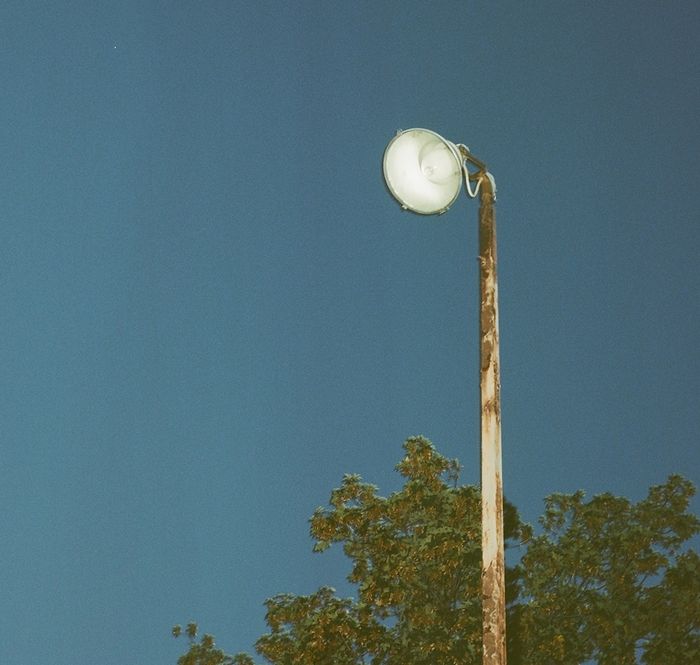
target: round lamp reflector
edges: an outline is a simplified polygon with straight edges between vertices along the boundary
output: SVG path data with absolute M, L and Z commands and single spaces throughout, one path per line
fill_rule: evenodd
M 444 212 L 454 202 L 460 191 L 463 177 L 462 160 L 455 145 L 430 130 L 417 128 L 401 132 L 390 141 L 384 153 L 383 168 L 386 183 L 391 193 L 404 208 L 426 215 Z

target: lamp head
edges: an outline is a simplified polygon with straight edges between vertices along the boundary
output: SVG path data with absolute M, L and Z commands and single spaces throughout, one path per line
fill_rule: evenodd
M 426 215 L 443 213 L 451 206 L 460 192 L 463 176 L 463 160 L 457 147 L 436 133 L 426 129 L 416 128 L 399 132 L 389 143 L 384 153 L 383 164 L 384 177 L 389 190 L 403 207 L 417 213 Z

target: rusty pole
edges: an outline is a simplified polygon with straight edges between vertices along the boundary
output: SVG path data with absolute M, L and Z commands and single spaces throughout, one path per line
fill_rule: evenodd
M 479 230 L 480 287 L 480 383 L 481 405 L 481 484 L 482 506 L 482 565 L 483 665 L 506 665 L 505 627 L 505 577 L 502 482 L 500 384 L 495 211 L 495 182 L 483 163 L 472 155 L 467 147 L 462 144 L 455 145 L 435 135 L 459 159 L 465 174 L 469 194 L 473 197 L 468 181 L 478 181 L 480 193 Z M 397 138 L 407 133 L 401 132 L 390 142 L 384 157 L 385 179 L 390 190 L 404 208 L 423 214 L 444 213 L 452 202 L 444 200 L 445 207 L 438 209 L 430 208 L 429 201 L 405 199 L 403 187 L 397 194 L 387 173 L 387 153 Z M 400 180 L 406 178 L 406 172 L 399 170 L 395 174 Z M 408 132 L 435 134 L 428 130 L 416 129 Z M 467 171 L 467 162 L 477 169 L 473 174 Z M 421 167 L 420 154 L 413 154 Z
M 483 665 L 506 665 L 505 624 L 505 581 L 501 438 L 500 379 L 496 235 L 494 202 L 495 198 L 495 184 L 489 173 L 481 172 L 480 177 L 479 243 L 480 283 L 480 383 L 481 405 L 481 484 L 482 506 L 482 601 L 483 623 Z

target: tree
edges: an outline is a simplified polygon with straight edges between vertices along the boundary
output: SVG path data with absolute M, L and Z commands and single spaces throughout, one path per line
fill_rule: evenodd
M 178 665 L 254 665 L 254 661 L 247 654 L 238 654 L 234 656 L 229 656 L 216 647 L 213 636 L 208 634 L 203 635 L 199 643 L 196 639 L 198 632 L 198 625 L 192 622 L 187 624 L 185 632 L 190 644 L 189 651 L 178 659 Z M 179 638 L 182 634 L 182 629 L 180 625 L 175 625 L 172 630 L 173 637 Z
M 309 596 L 282 594 L 266 600 L 266 620 L 270 630 L 256 642 L 256 651 L 273 665 L 475 665 L 481 662 L 480 539 L 480 496 L 476 487 L 458 485 L 459 464 L 440 455 L 426 438 L 414 437 L 404 442 L 405 455 L 396 468 L 405 479 L 404 488 L 388 497 L 378 496 L 376 488 L 355 475 L 346 475 L 331 495 L 328 507 L 316 509 L 309 522 L 317 553 L 339 543 L 353 565 L 347 579 L 357 587 L 356 598 L 338 598 L 331 587 L 323 587 Z M 665 484 L 651 489 L 648 498 L 637 504 L 606 494 L 585 502 L 583 492 L 546 498 L 541 534 L 533 538 L 531 528 L 521 522 L 515 508 L 505 503 L 506 545 L 527 541 L 527 550 L 516 567 L 507 571 L 509 665 L 572 664 L 595 658 L 602 665 L 634 663 L 638 651 L 647 665 L 700 662 L 687 654 L 697 654 L 700 604 L 698 555 L 682 549 L 683 544 L 698 531 L 698 520 L 686 510 L 694 489 L 688 481 L 673 475 Z M 189 624 L 190 648 L 177 665 L 253 665 L 252 657 L 242 654 L 227 657 L 207 634 L 199 641 Z
M 686 510 L 695 490 L 690 482 L 678 476 L 671 476 L 665 484 L 652 487 L 645 499 L 635 504 L 624 498 L 602 493 L 585 502 L 583 492 L 552 495 L 545 500 L 545 513 L 540 521 L 544 532 L 531 541 L 519 567 L 522 584 L 522 596 L 517 614 L 518 631 L 527 662 L 533 665 L 576 664 L 592 659 L 602 665 L 635 665 L 641 653 L 643 662 L 651 664 L 700 662 L 699 637 L 700 589 L 697 554 L 681 549 L 688 539 L 698 532 L 698 519 Z

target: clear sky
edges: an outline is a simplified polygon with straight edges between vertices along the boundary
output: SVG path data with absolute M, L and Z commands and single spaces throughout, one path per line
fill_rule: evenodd
M 228 651 L 248 650 L 264 628 L 263 600 L 278 592 L 307 593 L 326 583 L 347 591 L 340 554 L 312 555 L 307 520 L 345 473 L 356 472 L 388 493 L 400 485 L 394 469 L 405 437 L 424 433 L 445 454 L 463 461 L 465 481 L 478 483 L 477 204 L 464 196 L 439 219 L 405 214 L 384 189 L 380 166 L 384 147 L 398 128 L 426 127 L 467 146 L 489 165 L 498 185 L 505 492 L 529 521 L 537 520 L 544 496 L 554 491 L 610 491 L 636 499 L 675 471 L 700 483 L 700 301 L 698 179 L 700 147 L 700 7 L 696 2 L 468 1 L 64 1 L 4 0 L 0 9 L 2 88 L 0 100 L 0 316 L 2 320 L 0 418 L 0 659 L 9 665 L 172 665 L 186 645 L 169 637 L 170 626 L 195 619 Z

